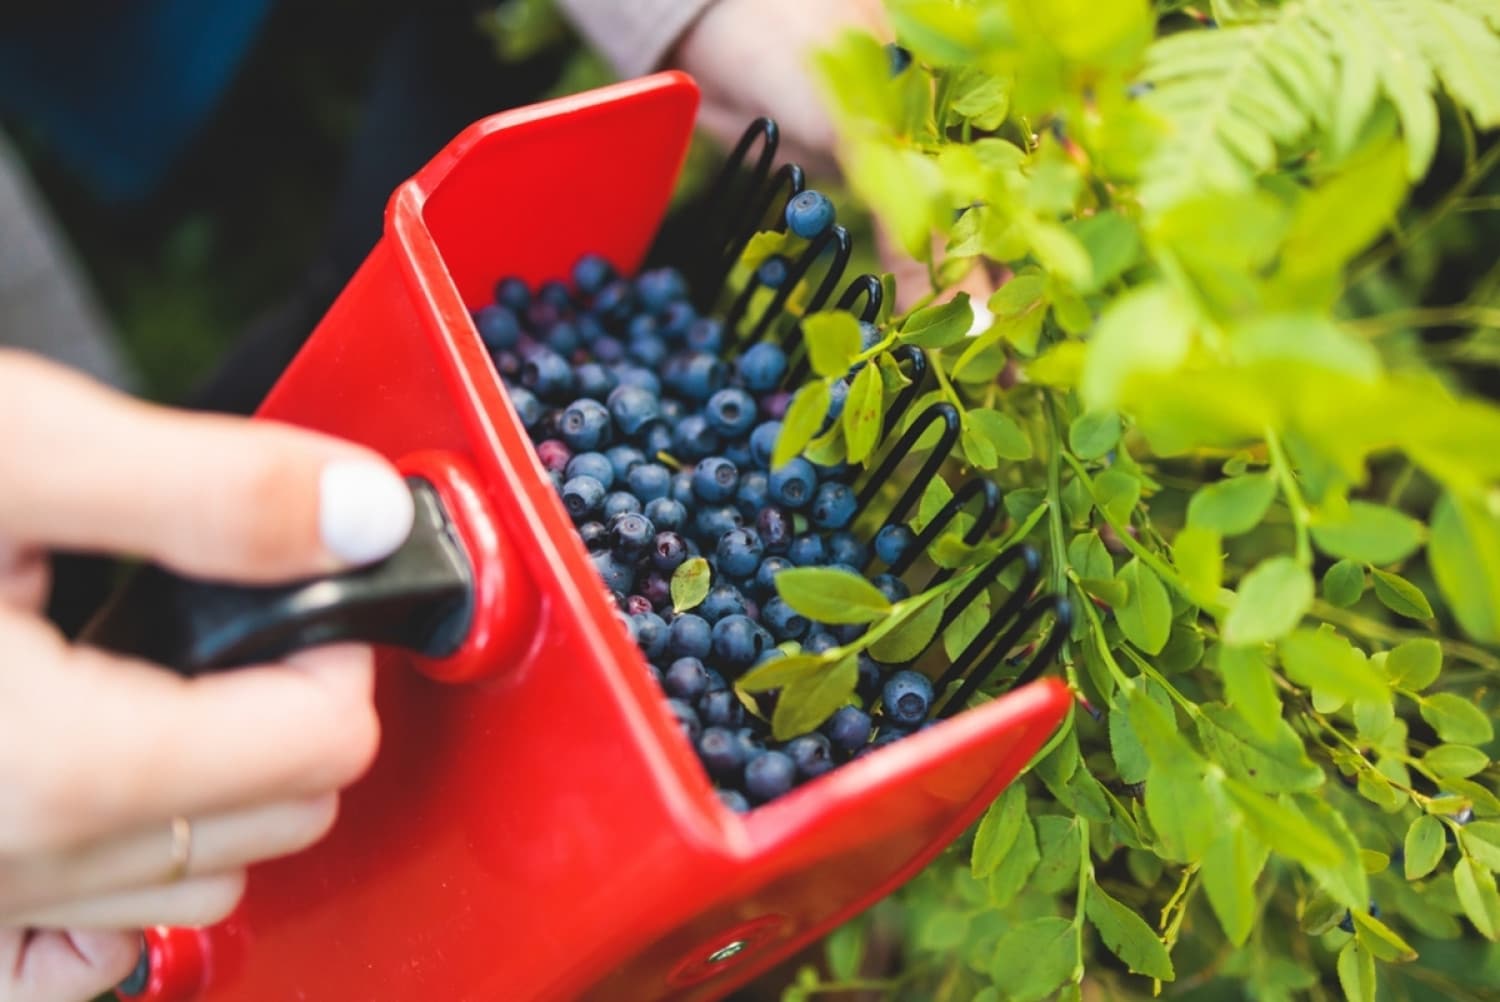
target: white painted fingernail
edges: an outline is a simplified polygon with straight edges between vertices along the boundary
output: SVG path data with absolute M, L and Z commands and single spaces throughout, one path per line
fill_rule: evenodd
M 326 465 L 320 476 L 319 532 L 325 547 L 340 560 L 353 565 L 365 564 L 387 557 L 406 540 L 410 533 L 414 516 L 413 498 L 405 482 L 387 466 L 364 460 L 339 460 Z
M 966 336 L 975 337 L 989 330 L 995 322 L 995 316 L 983 302 L 971 302 L 973 314 L 973 322 Z

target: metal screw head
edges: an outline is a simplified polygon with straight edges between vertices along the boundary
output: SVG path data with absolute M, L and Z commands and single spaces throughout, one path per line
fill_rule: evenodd
M 716 950 L 707 957 L 707 962 L 713 964 L 725 962 L 742 952 L 748 944 L 746 940 L 735 940 Z

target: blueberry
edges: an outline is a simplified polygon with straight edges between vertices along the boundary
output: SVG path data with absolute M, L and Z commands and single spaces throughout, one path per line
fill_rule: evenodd
M 668 355 L 667 345 L 661 337 L 653 334 L 648 336 L 631 336 L 626 343 L 626 356 L 642 366 L 655 368 L 661 365 Z
M 702 661 L 696 656 L 683 656 L 676 658 L 663 673 L 662 687 L 669 695 L 695 704 L 708 690 L 708 677 Z
M 709 656 L 712 648 L 712 636 L 710 624 L 700 616 L 689 613 L 685 613 L 674 617 L 669 629 L 669 653 L 678 658 L 692 658 L 701 659 Z
M 547 349 L 537 349 L 524 361 L 521 371 L 521 383 L 543 400 L 556 400 L 569 397 L 575 388 L 575 380 L 572 368 L 563 357 Z
M 668 650 L 669 636 L 669 628 L 661 617 L 650 611 L 645 611 L 631 616 L 636 642 L 646 656 L 648 660 L 655 661 L 664 656 Z
M 633 446 L 625 445 L 613 446 L 604 452 L 613 467 L 616 479 L 622 482 L 626 480 L 629 470 L 635 465 L 646 461 L 644 453 Z
M 752 759 L 764 753 L 768 750 L 766 746 L 764 736 L 753 727 L 739 727 L 734 733 L 736 740 L 742 751 L 743 761 L 747 763 Z M 757 723 L 752 720 L 752 724 Z
M 740 470 L 747 470 L 752 468 L 754 464 L 747 440 L 742 438 L 726 443 L 720 453 Z
M 910 66 L 912 61 L 912 55 L 910 51 L 896 43 L 892 42 L 885 45 L 889 61 L 890 74 L 897 77 Z
M 861 352 L 865 352 L 874 348 L 884 339 L 884 335 L 877 325 L 868 321 L 860 321 L 859 327 L 861 342 Z
M 822 627 L 814 627 L 802 640 L 802 651 L 806 654 L 821 654 L 840 645 L 835 636 Z
M 670 584 L 670 577 L 659 571 L 653 571 L 646 576 L 643 582 L 638 582 L 640 594 L 648 600 L 654 610 L 662 610 L 671 605 Z
M 750 347 L 740 356 L 735 365 L 738 375 L 748 390 L 758 395 L 775 389 L 785 375 L 787 368 L 786 354 L 780 346 L 770 342 L 760 342 Z
M 606 336 L 607 332 L 603 324 L 597 316 L 587 313 L 575 317 L 572 322 L 577 330 L 579 338 L 585 347 L 591 347 L 600 339 Z
M 739 528 L 720 536 L 716 550 L 719 570 L 733 578 L 747 578 L 757 569 L 764 554 L 764 546 L 756 530 L 748 528 Z
M 664 531 L 656 534 L 650 548 L 650 559 L 653 566 L 664 574 L 671 575 L 687 558 L 687 548 L 683 537 L 675 531 Z
M 768 599 L 762 611 L 762 619 L 766 626 L 778 641 L 795 640 L 802 636 L 810 626 L 808 620 L 799 614 L 778 596 Z
M 708 681 L 707 692 L 710 693 L 728 690 L 728 683 L 722 674 L 712 669 L 707 670 Z
M 579 366 L 574 370 L 578 391 L 581 395 L 598 401 L 604 401 L 617 385 L 616 377 L 610 370 L 595 362 L 590 362 Z
M 823 538 L 818 534 L 808 533 L 794 538 L 787 549 L 786 555 L 792 564 L 800 567 L 819 566 L 826 562 L 827 554 Z
M 660 497 L 645 504 L 643 512 L 660 531 L 678 533 L 684 528 L 688 516 L 683 505 L 670 497 Z
M 771 596 L 776 594 L 774 581 L 777 574 L 784 570 L 793 566 L 790 561 L 780 556 L 767 556 L 760 564 L 751 582 L 751 587 L 754 593 L 760 596 Z
M 882 701 L 885 714 L 899 726 L 914 727 L 925 721 L 933 700 L 933 685 L 926 676 L 911 670 L 903 670 L 895 673 L 885 684 L 882 690 Z
M 754 663 L 766 649 L 772 645 L 770 635 L 747 616 L 740 614 L 730 614 L 714 623 L 712 630 L 712 649 L 717 662 L 734 671 L 741 671 Z
M 573 455 L 565 443 L 554 439 L 548 439 L 537 443 L 536 450 L 539 458 L 546 471 L 559 473 L 564 472 Z
M 612 548 L 619 554 L 627 559 L 636 560 L 645 555 L 651 548 L 656 535 L 655 528 L 645 516 L 636 512 L 627 512 L 616 516 L 608 523 Z
M 761 396 L 760 405 L 761 416 L 768 421 L 783 421 L 793 397 L 793 393 L 786 391 L 778 391 Z
M 857 675 L 856 695 L 868 705 L 881 695 L 883 682 L 880 664 L 867 654 L 862 652 L 857 656 Z
M 718 538 L 743 526 L 745 521 L 742 513 L 733 505 L 707 505 L 698 509 L 693 519 L 693 531 L 697 538 L 709 547 L 716 547 Z
M 605 584 L 610 590 L 627 595 L 633 587 L 635 574 L 634 569 L 629 562 L 618 558 L 608 549 L 596 551 L 591 554 L 591 561 Z
M 672 474 L 670 470 L 659 464 L 648 462 L 635 466 L 627 473 L 626 481 L 630 489 L 643 503 L 666 497 L 669 492 Z
M 685 417 L 690 413 L 686 405 L 674 397 L 667 396 L 659 399 L 659 415 L 661 420 L 673 424 Z
M 583 476 L 591 477 L 599 482 L 606 490 L 613 486 L 615 476 L 613 466 L 604 454 L 597 452 L 582 452 L 573 456 L 568 462 L 565 472 L 567 478 Z
M 798 456 L 769 474 L 770 496 L 779 504 L 791 509 L 800 509 L 811 501 L 817 486 L 817 476 L 812 464 Z
M 685 344 L 692 351 L 716 356 L 723 350 L 723 326 L 721 321 L 707 317 L 698 317 L 688 328 L 684 337 Z
M 573 401 L 563 412 L 559 421 L 559 430 L 565 442 L 576 452 L 594 451 L 608 444 L 611 429 L 610 414 L 603 405 L 594 399 L 585 398 Z
M 902 580 L 888 573 L 883 573 L 870 580 L 871 582 L 891 604 L 902 601 L 910 596 L 910 590 Z
M 575 264 L 572 270 L 573 282 L 581 294 L 592 295 L 604 287 L 616 274 L 610 263 L 598 254 L 584 254 Z
M 525 281 L 517 277 L 506 277 L 497 283 L 494 290 L 494 295 L 496 302 L 517 314 L 524 312 L 530 302 L 530 293 L 529 288 Z
M 625 279 L 615 279 L 606 283 L 592 298 L 591 309 L 606 325 L 619 325 L 629 318 L 635 306 L 635 294 L 633 286 Z
M 622 433 L 631 437 L 645 424 L 658 416 L 657 397 L 646 390 L 635 386 L 621 385 L 610 393 L 607 401 L 609 413 Z
M 593 551 L 607 549 L 609 545 L 607 528 L 602 522 L 590 521 L 578 526 L 578 533 L 588 550 Z
M 780 751 L 770 751 L 750 761 L 745 768 L 744 778 L 746 791 L 752 801 L 762 803 L 775 799 L 790 791 L 794 784 L 796 776 L 796 765 L 790 757 Z
M 727 387 L 716 392 L 706 402 L 704 414 L 712 428 L 727 438 L 736 438 L 748 434 L 756 421 L 757 411 L 755 401 L 745 390 Z
M 700 718 L 706 725 L 730 728 L 737 728 L 744 719 L 745 710 L 736 695 L 727 689 L 710 689 L 698 702 L 697 707 Z
M 611 367 L 611 372 L 615 377 L 619 386 L 630 386 L 647 392 L 656 397 L 660 397 L 662 390 L 661 380 L 653 370 L 627 361 L 618 363 Z
M 727 616 L 744 614 L 745 606 L 743 597 L 733 586 L 720 584 L 713 587 L 697 608 L 697 613 L 712 624 Z
M 807 240 L 813 240 L 834 224 L 835 208 L 827 196 L 815 190 L 809 189 L 798 194 L 789 200 L 784 211 L 784 217 L 788 227 L 795 235 Z
M 903 524 L 890 524 L 882 527 L 876 535 L 874 542 L 875 552 L 879 559 L 888 565 L 895 565 L 905 557 L 915 542 L 916 536 L 909 527 Z
M 544 336 L 564 317 L 564 311 L 557 304 L 539 299 L 534 299 L 526 309 L 524 317 L 526 326 L 537 335 Z
M 518 382 L 521 368 L 521 359 L 519 354 L 512 350 L 501 350 L 490 353 L 491 360 L 508 390 Z
M 841 645 L 850 644 L 862 637 L 868 628 L 866 624 L 841 624 L 832 627 L 832 631 Z
M 674 443 L 673 435 L 671 429 L 665 421 L 658 419 L 649 422 L 639 430 L 635 437 L 648 456 L 659 456 L 663 453 L 670 454 Z
M 693 472 L 693 488 L 697 497 L 703 501 L 711 503 L 720 503 L 733 499 L 738 483 L 738 471 L 734 464 L 722 457 L 708 457 L 699 462 Z
M 777 254 L 767 257 L 758 267 L 755 274 L 756 278 L 763 286 L 773 289 L 780 288 L 787 280 L 790 269 L 790 262 L 785 256 Z
M 840 379 L 833 382 L 830 386 L 830 402 L 827 413 L 829 421 L 837 418 L 841 415 L 848 393 L 850 385 L 847 380 Z
M 685 510 L 689 512 L 696 506 L 697 500 L 692 487 L 692 473 L 685 471 L 680 471 L 673 476 L 669 494 L 670 498 L 682 505 Z
M 857 504 L 854 490 L 845 484 L 836 482 L 824 482 L 818 487 L 810 509 L 810 518 L 814 525 L 822 529 L 841 529 L 847 526 L 854 517 Z
M 828 534 L 827 541 L 828 560 L 830 564 L 844 565 L 858 574 L 869 561 L 871 552 L 870 547 L 849 531 L 839 531 Z
M 517 345 L 520 335 L 520 325 L 514 312 L 505 306 L 497 305 L 489 305 L 479 310 L 475 317 L 476 326 L 483 342 L 490 351 L 498 351 L 512 349 Z
M 566 509 L 575 523 L 585 521 L 600 512 L 606 493 L 605 488 L 594 476 L 574 476 L 567 480 L 563 487 L 562 498 Z
M 591 352 L 595 360 L 602 364 L 609 365 L 621 362 L 625 357 L 625 347 L 617 338 L 610 336 L 601 336 L 590 345 Z
M 769 502 L 769 478 L 763 471 L 754 469 L 744 472 L 746 468 L 737 463 L 737 467 L 742 470 L 736 491 L 735 504 L 748 521 L 756 519 Z
M 785 754 L 793 760 L 800 778 L 807 779 L 817 778 L 835 767 L 830 740 L 820 733 L 810 733 L 791 739 L 784 748 Z
M 517 386 L 508 388 L 509 398 L 524 428 L 529 430 L 537 425 L 541 420 L 544 414 L 543 406 L 533 393 L 526 389 Z
M 767 506 L 762 508 L 756 518 L 756 529 L 761 538 L 766 553 L 786 553 L 793 539 L 792 520 L 787 512 L 775 506 Z
M 743 794 L 735 790 L 727 789 L 720 789 L 716 791 L 721 803 L 730 810 L 736 813 L 746 813 L 752 808 Z
M 871 717 L 857 706 L 844 706 L 837 710 L 822 727 L 823 732 L 837 751 L 845 755 L 853 755 L 868 743 L 871 730 Z
M 776 442 L 782 427 L 781 421 L 767 421 L 756 426 L 750 434 L 749 443 L 752 457 L 756 465 L 764 470 L 769 470 Z
M 680 300 L 670 304 L 663 313 L 659 327 L 661 336 L 671 342 L 682 342 L 688 331 L 697 321 L 697 314 L 691 303 L 684 300 Z
M 701 732 L 702 725 L 697 714 L 691 706 L 677 699 L 668 699 L 667 704 L 684 735 L 691 742 L 696 744 Z
M 699 755 L 710 774 L 719 779 L 736 779 L 746 764 L 744 747 L 733 731 L 725 727 L 711 726 L 704 730 L 698 744 Z
M 562 281 L 555 279 L 549 279 L 542 284 L 537 293 L 537 300 L 553 306 L 560 311 L 571 311 L 573 304 L 571 291 Z
M 608 525 L 617 516 L 632 513 L 640 513 L 642 509 L 641 503 L 634 495 L 624 491 L 615 491 L 606 495 L 600 516 Z
M 570 357 L 580 349 L 583 343 L 582 338 L 576 326 L 570 320 L 560 320 L 550 328 L 546 337 L 546 343 L 549 349 L 566 358 Z
M 643 272 L 636 280 L 635 287 L 642 306 L 650 312 L 660 314 L 674 301 L 687 298 L 687 285 L 681 274 L 672 268 L 659 268 Z
M 726 365 L 718 357 L 700 353 L 680 358 L 669 372 L 664 369 L 663 376 L 665 384 L 681 396 L 691 401 L 704 401 L 727 384 L 728 372 Z
M 1346 909 L 1345 913 L 1338 925 L 1339 929 L 1348 933 L 1354 933 L 1354 928 L 1351 910 Z
M 650 599 L 643 595 L 637 594 L 626 597 L 625 610 L 628 615 L 635 616 L 653 612 L 654 608 Z
M 682 419 L 673 430 L 671 454 L 681 462 L 697 462 L 715 453 L 719 447 L 719 438 L 702 415 L 692 414 Z

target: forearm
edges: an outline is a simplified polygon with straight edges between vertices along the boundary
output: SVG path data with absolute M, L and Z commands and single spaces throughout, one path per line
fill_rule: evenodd
M 564 0 L 558 0 L 558 5 L 588 41 L 626 78 L 642 75 L 661 68 L 673 46 L 697 19 L 715 0 Z

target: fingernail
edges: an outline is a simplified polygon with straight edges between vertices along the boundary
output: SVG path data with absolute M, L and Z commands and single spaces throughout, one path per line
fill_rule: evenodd
M 387 466 L 366 460 L 337 460 L 323 468 L 320 480 L 319 532 L 325 547 L 340 560 L 356 566 L 389 557 L 410 535 L 414 514 L 413 499 L 406 483 Z

